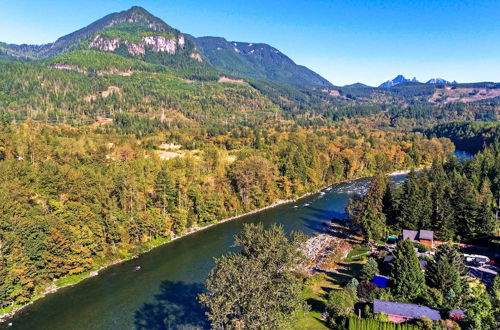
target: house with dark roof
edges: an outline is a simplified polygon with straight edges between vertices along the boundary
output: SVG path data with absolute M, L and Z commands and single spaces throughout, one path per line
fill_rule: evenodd
M 441 316 L 439 311 L 426 306 L 411 304 L 379 300 L 374 300 L 373 307 L 373 312 L 386 314 L 391 322 L 400 323 L 405 322 L 412 319 L 425 317 L 433 321 L 441 320 Z
M 413 242 L 419 243 L 430 247 L 434 247 L 433 235 L 433 231 L 427 230 L 421 230 L 417 231 L 411 230 L 403 230 L 403 239 L 408 239 L 412 241 Z

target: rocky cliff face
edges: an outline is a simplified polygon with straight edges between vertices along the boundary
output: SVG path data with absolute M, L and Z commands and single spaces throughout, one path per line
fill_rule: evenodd
M 111 52 L 117 50 L 121 45 L 125 45 L 131 55 L 144 55 L 148 49 L 154 52 L 162 52 L 173 55 L 180 49 L 184 49 L 185 45 L 185 39 L 183 35 L 169 38 L 164 36 L 145 36 L 141 37 L 141 42 L 137 42 L 133 43 L 127 40 L 123 40 L 119 38 L 108 39 L 98 34 L 91 40 L 88 47 L 91 48 Z M 201 56 L 197 53 L 192 53 L 191 57 L 201 62 Z

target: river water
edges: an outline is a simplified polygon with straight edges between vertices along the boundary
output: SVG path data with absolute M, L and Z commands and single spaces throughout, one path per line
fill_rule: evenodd
M 214 226 L 202 231 L 187 236 L 148 252 L 135 259 L 104 269 L 98 276 L 86 280 L 72 287 L 62 289 L 34 303 L 21 311 L 11 320 L 14 329 L 165 329 L 186 329 L 206 327 L 203 313 L 196 301 L 196 295 L 201 291 L 208 273 L 214 264 L 213 258 L 232 251 L 233 236 L 242 229 L 243 224 L 263 222 L 266 227 L 276 222 L 282 225 L 287 232 L 299 230 L 307 234 L 322 231 L 323 223 L 333 218 L 345 218 L 344 209 L 350 197 L 356 193 L 364 193 L 369 185 L 369 179 L 361 179 L 345 183 L 341 183 L 293 203 L 280 206 Z M 396 182 L 404 181 L 405 175 L 390 176 Z

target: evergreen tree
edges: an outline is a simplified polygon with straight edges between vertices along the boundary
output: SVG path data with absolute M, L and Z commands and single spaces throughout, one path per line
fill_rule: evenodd
M 423 197 L 422 189 L 419 183 L 418 177 L 416 173 L 412 171 L 408 175 L 407 180 L 403 185 L 403 192 L 400 198 L 398 217 L 399 228 L 402 229 L 418 230 L 422 214 L 422 209 L 426 207 L 424 198 Z
M 413 243 L 409 240 L 400 240 L 397 244 L 397 246 L 392 263 L 391 274 L 394 284 L 394 293 L 400 300 L 409 302 L 414 301 L 424 293 L 425 289 L 425 278 L 420 266 L 419 260 L 415 251 Z
M 360 228 L 364 238 L 367 240 L 377 240 L 383 238 L 386 230 L 386 217 L 383 211 L 384 206 L 383 201 L 385 195 L 388 188 L 388 178 L 382 173 L 380 172 L 374 176 L 367 193 L 363 199 L 361 208 L 355 218 L 355 222 Z
M 455 195 L 453 201 L 453 207 L 455 211 L 455 221 L 457 224 L 457 234 L 464 239 L 469 239 L 474 237 L 479 233 L 480 219 L 480 207 L 478 203 L 478 197 L 472 184 L 464 177 L 463 177 L 457 181 Z
M 445 297 L 446 307 L 450 309 L 459 304 L 463 289 L 463 285 L 462 276 L 465 272 L 465 268 L 463 263 L 463 259 L 459 251 L 453 246 L 448 244 L 439 246 L 439 247 L 434 261 L 429 264 L 426 274 L 427 281 L 430 286 L 440 290 L 441 294 Z

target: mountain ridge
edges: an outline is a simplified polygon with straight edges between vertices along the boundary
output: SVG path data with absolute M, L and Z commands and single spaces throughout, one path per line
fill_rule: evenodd
M 196 37 L 188 35 L 195 43 L 202 54 L 213 66 L 222 71 L 237 76 L 260 80 L 269 80 L 277 82 L 307 85 L 326 86 L 333 86 L 330 82 L 315 72 L 302 65 L 298 65 L 291 59 L 279 50 L 272 46 L 264 43 L 258 43 L 235 41 L 229 41 L 222 37 L 204 36 L 206 37 Z
M 35 61 L 44 60 L 65 53 L 77 50 L 90 49 L 114 53 L 126 57 L 135 57 L 150 63 L 165 65 L 184 71 L 194 72 L 191 78 L 214 79 L 223 74 L 240 78 L 263 80 L 299 85 L 332 86 L 330 82 L 305 66 L 298 65 L 287 56 L 272 46 L 262 43 L 230 42 L 221 37 L 203 37 L 197 38 L 181 32 L 141 7 L 135 6 L 127 10 L 109 14 L 80 29 L 59 38 L 54 42 L 42 45 L 12 44 L 0 43 L 0 59 L 7 60 L 17 59 Z M 223 44 L 223 57 L 216 52 L 219 44 Z

